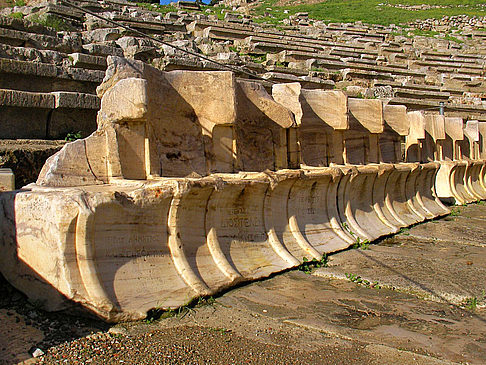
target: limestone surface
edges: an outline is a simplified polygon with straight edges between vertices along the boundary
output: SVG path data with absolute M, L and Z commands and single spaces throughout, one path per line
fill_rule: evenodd
M 87 138 L 69 143 L 47 161 L 36 183 L 0 196 L 2 245 L 1 265 L 3 274 L 12 284 L 49 309 L 55 310 L 75 302 L 107 321 L 118 321 L 143 318 L 151 308 L 176 308 L 197 298 L 212 295 L 244 281 L 258 279 L 351 246 L 397 232 L 400 228 L 449 213 L 435 193 L 436 177 L 442 157 L 442 144 L 447 130 L 444 117 L 406 111 L 404 107 L 389 105 L 380 100 L 348 98 L 340 91 L 304 90 L 299 84 L 275 85 L 271 96 L 260 83 L 238 80 L 233 73 L 225 71 L 161 71 L 142 62 L 111 57 L 103 84 L 97 89 L 101 102 L 97 130 Z M 483 187 L 484 162 L 472 159 L 474 168 L 455 184 L 478 189 Z M 470 138 L 471 150 L 477 151 L 477 138 Z M 401 153 L 402 142 L 406 145 L 405 157 Z M 467 134 L 476 127 L 471 122 Z

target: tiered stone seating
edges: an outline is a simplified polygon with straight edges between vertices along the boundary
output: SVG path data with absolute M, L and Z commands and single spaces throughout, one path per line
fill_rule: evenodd
M 79 131 L 86 138 L 67 144 L 44 164 L 36 183 L 0 196 L 0 235 L 5 252 L 0 255 L 0 270 L 12 283 L 50 310 L 66 306 L 66 301 L 77 302 L 108 321 L 142 318 L 150 307 L 174 308 L 200 296 L 210 295 L 241 282 L 263 277 L 299 265 L 304 258 L 311 259 L 398 231 L 404 227 L 449 213 L 442 201 L 461 204 L 486 198 L 486 108 L 484 104 L 486 57 L 468 42 L 463 46 L 443 39 L 435 43 L 423 36 L 411 40 L 393 36 L 391 28 L 340 24 L 287 27 L 280 32 L 269 26 L 207 20 L 205 16 L 186 13 L 158 14 L 122 1 L 102 2 L 83 0 L 76 3 L 153 36 L 227 64 L 251 70 L 262 79 L 249 82 L 247 73 L 230 73 L 222 66 L 175 50 L 56 3 L 49 3 L 41 12 L 65 19 L 74 31 L 60 32 L 26 21 L 0 16 L 0 151 L 2 166 L 14 169 L 18 188 L 35 179 L 46 158 L 65 144 L 58 140 Z M 444 102 L 445 115 L 438 115 L 438 102 Z M 377 98 L 380 87 L 390 91 L 385 97 Z

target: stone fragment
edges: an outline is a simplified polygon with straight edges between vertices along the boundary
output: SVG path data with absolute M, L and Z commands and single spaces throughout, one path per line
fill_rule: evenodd
M 382 133 L 384 129 L 383 108 L 382 100 L 372 99 L 368 99 L 348 98 L 348 105 L 350 116 L 350 128 L 359 128 L 359 127 L 367 129 L 371 133 Z
M 11 169 L 9 168 L 0 168 L 0 192 L 14 190 L 15 188 L 15 177 Z

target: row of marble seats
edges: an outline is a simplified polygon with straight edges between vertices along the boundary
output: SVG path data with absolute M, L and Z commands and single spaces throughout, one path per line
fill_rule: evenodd
M 439 169 L 443 163 L 442 146 L 445 118 L 416 111 L 408 112 L 405 106 L 390 105 L 380 100 L 351 98 L 336 90 L 306 90 L 298 83 L 274 85 L 270 94 L 260 83 L 237 79 L 232 72 L 161 71 L 140 61 L 109 57 L 107 75 L 97 91 L 101 101 L 97 130 L 87 138 L 67 144 L 46 162 L 36 183 L 26 186 L 21 190 L 0 195 L 0 210 L 7 219 L 0 225 L 3 249 L 0 259 L 2 274 L 18 288 L 49 309 L 58 309 L 75 302 L 108 321 L 144 318 L 148 309 L 178 307 L 197 297 L 213 294 L 247 280 L 258 279 L 361 242 L 394 233 L 404 227 L 450 213 L 435 194 Z M 462 138 L 461 152 L 484 150 L 478 141 Z M 469 121 L 466 136 L 475 123 Z M 481 160 L 474 160 L 474 166 L 483 166 Z M 17 226 L 31 228 L 18 231 Z

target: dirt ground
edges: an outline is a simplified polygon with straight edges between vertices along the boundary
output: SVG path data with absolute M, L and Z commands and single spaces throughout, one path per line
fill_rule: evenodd
M 25 363 L 110 364 L 371 364 L 486 364 L 486 205 L 480 203 L 455 208 L 450 216 L 418 225 L 361 249 L 351 249 L 330 256 L 327 267 L 317 268 L 309 274 L 295 270 L 239 287 L 193 308 L 187 308 L 163 318 L 109 326 L 99 321 L 63 313 L 46 313 L 27 302 L 25 297 L 4 282 L 0 286 L 0 363 Z M 45 354 L 34 359 L 30 354 L 39 348 Z

